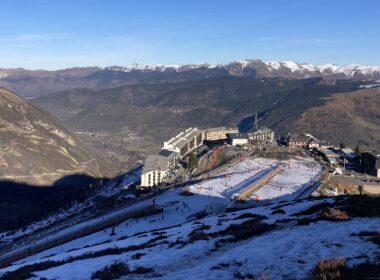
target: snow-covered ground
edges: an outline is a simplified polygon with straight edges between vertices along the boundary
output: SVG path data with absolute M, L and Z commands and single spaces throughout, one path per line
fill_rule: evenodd
M 17 269 L 24 266 L 49 260 L 64 262 L 45 270 L 33 272 L 35 280 L 44 277 L 51 279 L 90 279 L 93 273 L 115 262 L 121 261 L 127 263 L 131 270 L 138 267 L 151 268 L 155 271 L 150 275 L 129 275 L 121 279 L 143 279 L 148 276 L 161 279 L 233 279 L 237 273 L 260 276 L 266 274 L 272 279 L 305 279 L 311 268 L 322 259 L 341 257 L 347 257 L 351 265 L 373 259 L 380 254 L 379 246 L 354 234 L 379 228 L 380 218 L 356 218 L 346 221 L 336 222 L 321 220 L 312 221 L 309 225 L 299 225 L 298 221 L 306 217 L 295 215 L 314 206 L 335 202 L 333 198 L 314 200 L 292 201 L 294 192 L 298 192 L 313 182 L 321 170 L 319 165 L 310 159 L 296 158 L 280 162 L 274 159 L 250 158 L 239 162 L 220 175 L 189 186 L 194 195 L 184 196 L 181 189 L 173 189 L 155 198 L 155 203 L 164 208 L 164 213 L 137 219 L 130 219 L 115 226 L 116 235 L 110 235 L 111 228 L 94 233 L 40 253 L 17 262 L 11 266 L 0 270 L 0 274 Z M 242 183 L 251 178 L 254 181 L 279 164 L 284 165 L 284 170 L 255 194 L 267 199 L 271 199 L 274 204 L 228 213 L 223 212 L 230 202 L 231 195 L 245 187 Z M 223 234 L 232 224 L 235 229 L 243 223 L 249 221 L 274 226 L 263 233 L 253 235 L 245 239 L 233 240 L 231 233 Z M 190 240 L 194 231 L 200 232 L 205 238 Z M 104 252 L 104 249 L 124 249 L 120 253 Z M 137 207 L 154 202 L 150 199 L 134 205 Z M 205 218 L 196 218 L 195 213 L 208 213 Z M 82 225 L 76 225 L 58 233 L 62 234 Z M 103 252 L 100 256 L 87 255 L 96 252 Z M 254 217 L 251 215 L 260 215 L 263 220 Z M 310 215 L 306 218 L 314 218 L 318 216 Z M 222 239 L 228 242 L 220 243 Z
M 61 209 L 51 215 L 45 219 L 35 222 L 25 227 L 25 228 L 13 231 L 9 231 L 0 233 L 0 245 L 5 244 L 11 243 L 14 239 L 30 235 L 35 232 L 41 229 L 44 229 L 56 223 L 69 218 L 78 214 L 87 209 L 95 207 L 92 198 L 98 195 L 106 196 L 111 197 L 109 196 L 117 195 L 130 185 L 139 181 L 141 172 L 141 168 L 139 168 L 133 172 L 128 173 L 123 176 L 119 182 L 115 181 L 110 181 L 106 183 L 91 197 L 85 201 L 81 203 L 75 202 L 67 209 Z
M 22 265 L 49 260 L 64 260 L 68 258 L 81 256 L 86 253 L 99 251 L 109 248 L 126 248 L 132 245 L 143 245 L 156 238 L 162 237 L 149 247 L 126 251 L 120 254 L 112 254 L 70 262 L 41 271 L 34 272 L 35 278 L 45 277 L 49 279 L 82 279 L 89 279 L 92 273 L 117 261 L 126 262 L 132 270 L 137 267 L 153 268 L 157 279 L 233 279 L 235 273 L 261 275 L 266 274 L 272 279 L 305 279 L 309 270 L 321 259 L 341 257 L 348 257 L 351 264 L 372 260 L 380 253 L 380 247 L 354 234 L 378 228 L 380 224 L 380 218 L 356 218 L 342 222 L 317 221 L 308 225 L 296 226 L 299 217 L 292 215 L 319 204 L 334 202 L 330 199 L 310 200 L 276 206 L 271 205 L 237 212 L 209 216 L 199 220 L 179 223 L 187 213 L 175 210 L 175 205 L 173 214 L 165 213 L 137 221 L 129 221 L 117 229 L 116 237 L 110 237 L 108 232 L 101 232 L 66 244 L 61 248 L 56 248 L 24 260 L 24 264 L 19 264 L 0 271 L 0 273 L 17 269 Z M 265 216 L 264 223 L 278 227 L 265 233 L 243 240 L 227 242 L 220 246 L 215 245 L 223 238 L 213 234 L 223 231 L 232 224 L 238 225 L 251 219 L 247 216 L 238 217 L 247 213 Z M 199 229 L 210 236 L 206 239 L 188 242 L 192 231 Z M 176 192 L 171 192 L 169 196 L 161 201 L 162 203 L 171 201 L 178 198 Z M 121 279 L 142 279 L 147 275 L 130 275 Z M 183 199 L 189 202 L 195 203 L 201 196 L 191 196 Z M 70 247 L 78 248 L 69 252 L 65 251 Z M 275 212 L 279 207 L 284 212 Z M 42 259 L 40 257 L 56 254 Z M 140 258 L 133 257 L 140 253 Z M 162 229 L 156 232 L 152 229 Z M 180 207 L 183 211 L 187 207 Z
M 283 163 L 285 167 L 283 172 L 276 176 L 271 180 L 262 188 L 255 192 L 252 196 L 252 198 L 259 197 L 260 200 L 272 200 L 272 203 L 276 201 L 287 201 L 295 199 L 305 188 L 310 187 L 315 181 L 322 171 L 321 167 L 314 161 L 302 158 L 298 158 L 289 160 Z
M 160 226 L 169 226 L 182 223 L 198 212 L 203 211 L 210 213 L 223 213 L 230 202 L 233 194 L 243 189 L 264 176 L 280 164 L 285 167 L 285 171 L 270 181 L 251 197 L 255 198 L 257 194 L 262 200 L 273 200 L 273 202 L 292 200 L 297 192 L 302 189 L 315 179 L 317 173 L 321 171 L 320 166 L 314 161 L 306 158 L 296 158 L 284 161 L 266 158 L 247 158 L 228 168 L 221 174 L 189 186 L 194 196 L 180 196 L 181 190 L 170 191 L 154 199 L 158 205 L 163 206 L 165 210 L 162 217 L 153 219 L 147 218 L 136 221 L 129 221 L 116 227 L 116 232 L 129 235 L 149 229 L 153 229 Z M 78 248 L 78 243 L 88 245 L 117 239 L 117 236 L 111 238 L 107 232 L 102 231 L 97 233 L 87 236 L 46 251 L 30 258 L 36 259 L 56 253 Z M 47 239 L 51 240 L 58 237 L 95 223 L 99 220 L 108 218 L 104 216 L 66 227 L 56 233 L 47 235 L 36 242 L 42 242 Z M 110 183 L 109 186 L 105 186 L 101 192 L 102 195 L 113 195 L 120 192 L 120 187 L 115 188 L 115 183 Z M 139 172 L 123 178 L 121 186 L 127 186 L 138 179 Z M 128 208 L 118 210 L 108 215 L 113 216 L 130 209 L 148 205 L 151 201 L 144 201 Z M 27 244 L 16 250 L 23 250 Z
M 280 161 L 275 159 L 264 158 L 246 159 L 227 169 L 223 174 L 214 177 L 209 180 L 190 186 L 191 192 L 208 196 L 220 197 L 230 201 L 233 194 L 238 192 L 247 187 L 254 182 L 265 176 L 271 170 L 278 165 L 284 166 L 284 171 L 276 176 L 260 189 L 251 195 L 251 199 L 268 200 L 273 200 L 273 202 L 292 200 L 298 197 L 296 196 L 307 187 L 312 185 L 322 171 L 320 165 L 313 160 L 306 158 L 297 157 L 287 160 Z

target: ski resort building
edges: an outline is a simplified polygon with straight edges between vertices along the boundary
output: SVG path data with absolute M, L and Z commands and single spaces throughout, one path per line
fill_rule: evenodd
M 305 135 L 292 135 L 288 136 L 288 147 L 291 148 L 306 148 L 308 145 L 310 141 L 310 137 L 309 137 Z
M 189 128 L 184 131 L 180 133 L 176 136 L 165 142 L 164 143 L 163 149 L 178 153 L 181 159 L 186 156 L 186 155 L 200 147 L 203 143 L 204 138 L 204 134 L 202 130 L 201 130 L 196 127 L 192 128 Z
M 309 137 L 308 148 L 313 148 L 317 147 L 316 148 L 320 147 L 320 143 L 322 143 L 317 138 L 310 134 L 305 134 L 306 137 Z
M 169 176 L 171 171 L 175 168 L 179 161 L 179 157 L 178 153 L 163 149 L 157 154 L 148 156 L 143 167 L 141 178 L 141 187 L 151 187 L 156 186 L 163 182 Z
M 262 128 L 248 134 L 248 135 L 250 142 L 256 142 L 267 141 L 271 141 L 273 142 L 275 138 L 274 137 L 274 131 L 268 128 Z
M 210 128 L 205 131 L 205 140 L 208 141 L 214 141 L 227 140 L 227 134 L 230 133 L 238 133 L 238 130 L 235 128 L 218 127 L 216 128 Z
M 235 146 L 242 146 L 248 144 L 248 134 L 240 133 L 229 133 L 228 135 L 228 139 L 227 141 L 230 145 Z
M 339 157 L 339 155 L 332 151 L 332 150 L 324 148 L 320 148 L 314 147 L 313 150 L 314 153 L 319 156 L 327 162 L 331 164 L 336 164 Z
M 363 152 L 361 155 L 361 162 L 363 169 L 364 170 L 370 174 L 380 178 L 380 153 L 372 152 Z

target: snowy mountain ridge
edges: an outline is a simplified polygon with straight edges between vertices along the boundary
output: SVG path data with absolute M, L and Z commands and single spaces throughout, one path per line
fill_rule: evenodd
M 291 73 L 299 73 L 319 75 L 323 76 L 328 75 L 341 75 L 349 78 L 353 78 L 359 75 L 365 75 L 370 77 L 380 75 L 380 66 L 363 65 L 357 64 L 352 64 L 340 66 L 335 64 L 328 64 L 316 65 L 308 63 L 300 63 L 293 61 L 265 61 L 259 60 L 245 59 L 243 60 L 235 61 L 224 64 L 210 64 L 206 63 L 200 64 L 181 64 L 165 65 L 161 64 L 149 65 L 145 65 L 136 63 L 125 66 L 113 66 L 102 68 L 105 70 L 121 71 L 125 72 L 140 71 L 158 71 L 163 72 L 167 71 L 180 72 L 191 70 L 204 68 L 211 69 L 226 69 L 228 70 L 232 67 L 240 66 L 243 71 L 247 68 L 252 68 L 265 66 L 267 71 L 271 72 L 282 71 L 287 71 Z
M 180 82 L 225 77 L 229 76 L 253 78 L 275 78 L 294 79 L 323 78 L 331 80 L 341 80 L 380 81 L 380 66 L 376 66 L 353 64 L 341 66 L 334 64 L 317 65 L 309 63 L 300 63 L 293 61 L 265 61 L 257 59 L 244 59 L 222 64 L 211 64 L 207 63 L 197 64 L 157 64 L 147 65 L 135 63 L 128 65 L 118 65 L 103 67 L 76 67 L 52 71 L 48 70 L 29 70 L 21 68 L 13 69 L 0 68 L 0 86 L 15 92 L 25 97 L 36 97 L 55 92 L 82 88 L 96 90 L 138 84 L 150 84 Z

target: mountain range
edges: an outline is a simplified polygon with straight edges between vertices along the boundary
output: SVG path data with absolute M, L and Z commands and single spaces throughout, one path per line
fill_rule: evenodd
M 54 71 L 17 69 L 0 69 L 0 86 L 12 90 L 25 97 L 36 97 L 59 91 L 81 88 L 96 90 L 135 84 L 151 84 L 186 81 L 229 76 L 265 78 L 281 77 L 291 79 L 301 79 L 317 77 L 322 77 L 326 79 L 349 79 L 371 81 L 380 80 L 380 66 L 373 66 L 353 64 L 345 66 L 340 66 L 333 64 L 315 65 L 307 63 L 299 63 L 291 61 L 278 62 L 246 59 L 223 64 L 196 64 L 174 65 L 147 65 L 133 64 L 126 66 L 92 67 L 77 67 Z

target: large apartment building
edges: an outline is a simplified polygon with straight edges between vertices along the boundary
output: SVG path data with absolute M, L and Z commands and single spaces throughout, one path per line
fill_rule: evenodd
M 156 186 L 163 182 L 170 174 L 171 171 L 175 168 L 179 161 L 178 153 L 162 149 L 158 154 L 148 156 L 143 167 L 141 178 L 141 187 L 151 187 Z
M 238 133 L 238 130 L 234 128 L 218 127 L 214 128 L 210 128 L 205 131 L 205 140 L 208 141 L 214 141 L 227 140 L 227 134 L 230 133 Z
M 203 144 L 204 136 L 204 132 L 196 127 L 193 128 L 191 127 L 180 133 L 174 137 L 164 143 L 163 149 L 169 150 L 170 151 L 177 152 L 182 159 L 184 157 L 199 147 Z

